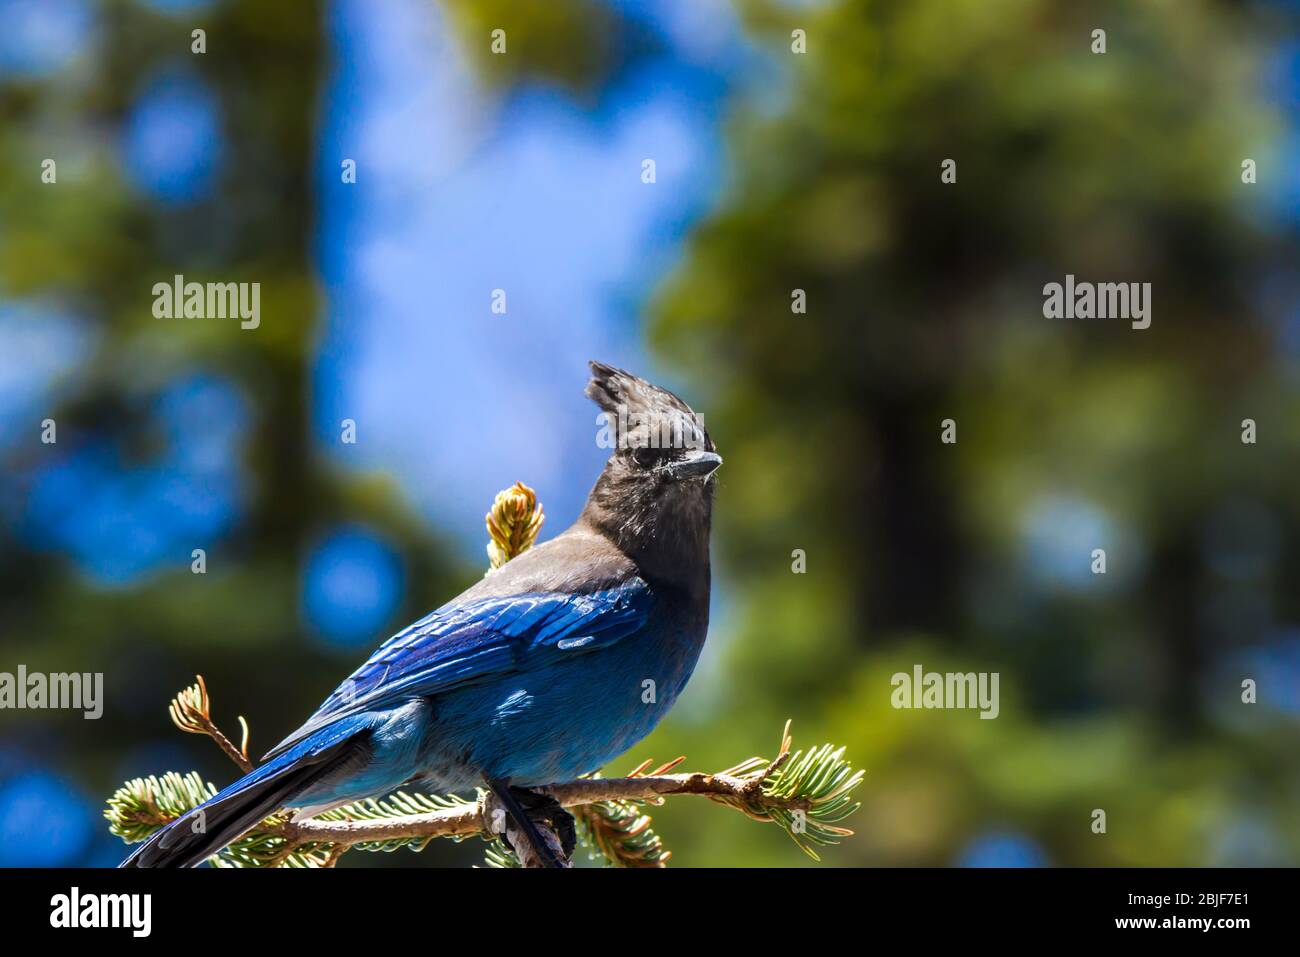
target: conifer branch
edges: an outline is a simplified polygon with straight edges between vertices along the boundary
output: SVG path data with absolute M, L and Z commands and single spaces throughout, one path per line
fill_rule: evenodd
M 736 809 L 756 820 L 777 823 L 811 856 L 817 857 L 812 844 L 831 844 L 853 833 L 838 823 L 858 809 L 850 794 L 862 780 L 863 771 L 852 771 L 841 750 L 825 745 L 807 752 L 791 752 L 788 722 L 776 760 L 753 758 L 721 773 L 636 773 L 622 778 L 586 778 L 533 789 L 570 808 L 617 807 L 623 820 L 634 806 L 661 803 L 669 795 L 696 795 Z M 327 859 L 337 859 L 338 847 L 388 851 L 404 846 L 423 847 L 434 837 L 492 836 L 491 822 L 485 819 L 483 801 L 399 793 L 383 801 L 367 800 L 296 823 L 276 814 L 224 852 L 225 863 L 235 866 L 326 866 Z M 158 778 L 137 779 L 120 789 L 110 801 L 107 813 L 113 831 L 127 841 L 139 841 L 215 793 L 215 786 L 203 784 L 194 773 L 182 778 L 174 773 Z M 656 842 L 641 857 L 659 862 L 667 856 Z M 623 823 L 624 838 L 642 833 Z
M 227 736 L 217 727 L 210 714 L 210 700 L 203 677 L 197 674 L 195 685 L 183 690 L 175 696 L 169 705 L 169 714 L 174 724 L 184 732 L 208 735 L 245 774 L 253 770 L 254 765 L 247 753 L 249 734 L 248 724 L 242 716 L 238 717 L 242 732 L 241 746 L 237 749 Z

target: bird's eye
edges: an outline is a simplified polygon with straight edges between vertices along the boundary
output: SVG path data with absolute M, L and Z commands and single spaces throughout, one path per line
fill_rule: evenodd
M 659 450 L 647 447 L 633 449 L 632 456 L 637 465 L 642 468 L 648 469 L 653 467 L 658 463 L 659 457 Z

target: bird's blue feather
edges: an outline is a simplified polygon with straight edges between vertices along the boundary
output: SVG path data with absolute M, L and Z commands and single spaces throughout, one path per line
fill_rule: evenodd
M 272 758 L 342 717 L 388 708 L 404 699 L 415 697 L 435 698 L 453 688 L 516 672 L 537 671 L 564 657 L 603 649 L 640 630 L 646 622 L 653 604 L 653 592 L 640 578 L 633 578 L 616 587 L 583 594 L 552 592 L 488 598 L 444 606 L 387 640 L 374 654 L 334 691 L 304 725 L 267 755 Z

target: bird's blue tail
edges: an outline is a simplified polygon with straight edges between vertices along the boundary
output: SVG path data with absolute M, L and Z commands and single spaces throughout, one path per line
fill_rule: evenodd
M 257 768 L 151 836 L 119 866 L 130 868 L 159 867 L 195 867 L 247 832 L 276 810 L 289 804 L 346 760 L 355 757 L 354 749 L 368 733 L 350 721 L 343 727 L 328 727 Z

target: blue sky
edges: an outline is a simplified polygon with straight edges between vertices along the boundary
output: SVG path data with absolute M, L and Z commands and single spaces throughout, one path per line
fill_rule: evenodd
M 482 515 L 495 492 L 519 479 L 539 489 L 553 534 L 574 518 L 606 455 L 596 445 L 596 409 L 582 397 L 587 359 L 598 358 L 657 376 L 643 349 L 641 321 L 646 297 L 679 257 L 687 228 L 718 197 L 722 184 L 721 112 L 728 76 L 737 62 L 735 23 L 724 4 L 660 3 L 644 25 L 662 35 L 670 55 L 631 63 L 611 80 L 593 107 L 581 107 L 556 89 L 537 86 L 498 99 L 484 93 L 436 6 L 421 0 L 340 0 L 332 5 L 327 31 L 335 66 L 322 107 L 318 257 L 329 301 L 316 374 L 316 423 L 319 440 L 352 466 L 389 470 L 437 526 L 453 530 L 476 558 L 482 550 Z M 356 446 L 338 444 L 340 422 L 349 417 L 359 424 Z M 340 183 L 340 163 L 347 157 L 357 162 L 357 184 Z M 491 314 L 491 295 L 496 288 L 506 292 L 506 315 Z M 644 158 L 657 162 L 657 183 L 640 181 Z M 725 12 L 711 23 L 699 22 L 705 5 Z M 621 4 L 642 19 L 638 5 Z

